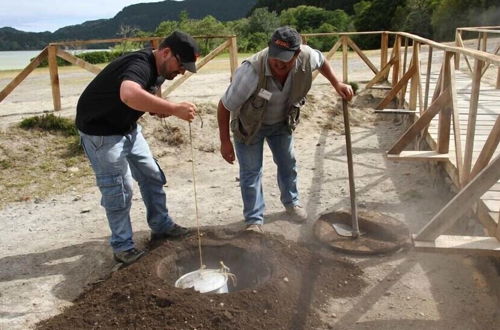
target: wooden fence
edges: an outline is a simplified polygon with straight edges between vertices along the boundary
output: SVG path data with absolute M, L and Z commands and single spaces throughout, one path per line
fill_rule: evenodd
M 46 59 L 48 62 L 50 79 L 52 92 L 53 105 L 55 111 L 61 110 L 61 96 L 58 69 L 57 56 L 94 74 L 98 74 L 102 69 L 97 66 L 89 63 L 75 56 L 64 50 L 65 47 L 79 47 L 87 45 L 97 44 L 131 42 L 149 43 L 152 48 L 156 49 L 164 38 L 158 37 L 151 37 L 149 38 L 131 38 L 109 39 L 101 39 L 81 41 L 60 42 L 52 43 L 43 49 L 4 89 L 0 91 L 0 103 L 34 70 Z M 195 36 L 196 39 L 225 39 L 225 41 L 197 62 L 197 69 L 201 68 L 227 48 L 229 52 L 229 57 L 231 74 L 233 74 L 238 66 L 236 36 L 231 35 L 229 36 Z M 187 71 L 181 78 L 176 80 L 173 84 L 158 94 L 166 96 L 193 74 Z
M 329 61 L 340 48 L 342 52 L 342 66 L 343 80 L 347 82 L 349 73 L 348 50 L 354 51 L 374 74 L 364 88 L 381 88 L 380 83 L 390 82 L 385 98 L 377 106 L 375 111 L 382 113 L 397 113 L 413 115 L 414 120 L 408 129 L 393 145 L 387 153 L 388 158 L 394 160 L 441 161 L 460 191 L 414 238 L 415 246 L 423 250 L 444 248 L 448 250 L 487 253 L 500 251 L 499 209 L 495 209 L 496 218 L 491 216 L 492 212 L 480 212 L 483 207 L 480 197 L 500 179 L 500 156 L 493 157 L 500 140 L 500 120 L 497 114 L 481 150 L 474 150 L 475 145 L 479 98 L 481 91 L 481 78 L 487 66 L 494 66 L 500 69 L 500 57 L 497 50 L 492 54 L 486 52 L 486 33 L 495 33 L 489 28 L 474 28 L 481 36 L 477 49 L 465 49 L 463 41 L 458 37 L 459 47 L 443 44 L 408 33 L 384 31 L 302 34 L 305 41 L 312 37 L 339 36 L 338 40 L 325 56 Z M 156 48 L 161 38 L 130 38 L 126 39 L 96 40 L 49 44 L 9 85 L 0 92 L 0 103 L 43 59 L 48 58 L 55 111 L 60 109 L 60 96 L 56 56 L 60 57 L 93 73 L 98 73 L 100 69 L 71 55 L 59 47 L 69 45 L 129 41 L 148 41 Z M 457 103 L 456 72 L 459 68 L 460 56 L 464 57 L 472 74 L 465 139 L 465 149 L 462 150 L 461 120 Z M 475 205 L 483 227 L 490 237 L 447 236 L 442 234 Z M 380 35 L 380 63 L 378 68 L 350 37 L 354 35 Z M 225 49 L 229 49 L 231 73 L 237 68 L 236 36 L 223 36 L 226 40 L 196 64 L 199 69 Z M 442 57 L 439 77 L 432 92 L 431 83 L 433 57 L 439 53 Z M 433 150 L 406 150 L 413 141 L 425 138 Z M 166 96 L 192 75 L 188 72 L 161 93 Z M 436 142 L 430 137 L 429 130 L 432 119 L 437 116 L 438 120 Z M 427 60 L 422 71 L 421 50 L 427 49 Z M 397 106 L 396 110 L 385 108 L 395 99 Z M 455 148 L 450 154 L 450 142 Z M 478 153 L 475 161 L 473 156 Z M 423 77 L 425 71 L 425 85 Z

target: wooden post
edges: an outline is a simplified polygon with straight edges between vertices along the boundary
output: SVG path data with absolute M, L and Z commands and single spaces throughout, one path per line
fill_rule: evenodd
M 497 227 L 495 236 L 499 241 L 500 239 L 500 209 L 499 211 L 499 218 L 497 223 Z
M 380 70 L 382 70 L 387 63 L 388 59 L 388 34 L 385 32 L 384 31 L 381 35 L 381 57 Z
M 152 39 L 151 41 L 151 45 L 153 49 L 158 49 L 160 44 L 160 40 L 158 39 Z
M 404 42 L 404 57 L 403 61 L 402 74 L 404 75 L 406 72 L 407 60 L 408 54 L 408 50 L 409 38 L 405 37 Z
M 460 43 L 462 31 L 458 28 L 456 28 L 455 37 L 455 46 L 457 47 L 461 47 L 461 45 Z M 455 69 L 458 70 L 459 70 L 460 66 L 460 53 L 456 53 L 455 60 Z
M 408 38 L 404 36 L 404 53 L 403 57 L 402 74 L 404 76 L 406 72 L 407 59 L 408 49 Z M 398 107 L 402 109 L 404 109 L 406 93 L 407 86 L 405 85 L 404 85 L 397 99 L 398 99 Z
M 426 78 L 425 94 L 424 99 L 424 111 L 427 109 L 428 105 L 428 101 L 430 85 L 430 79 L 432 66 L 433 50 L 432 46 L 429 45 L 428 56 Z
M 48 45 L 48 60 L 50 77 L 52 92 L 54 110 L 57 111 L 61 110 L 61 100 L 59 80 L 58 72 L 57 57 L 57 46 L 53 45 Z
M 234 73 L 238 67 L 238 58 L 237 41 L 237 37 L 235 36 L 231 36 L 230 39 L 229 54 L 230 60 L 231 80 L 234 74 Z
M 420 45 L 417 41 L 413 41 L 412 62 L 416 69 L 414 74 L 411 79 L 410 91 L 409 104 L 409 110 L 416 110 L 418 90 L 420 83 L 419 76 L 420 78 L 420 68 L 419 49 Z
M 478 103 L 480 89 L 481 77 L 481 73 L 484 62 L 477 59 L 475 61 L 471 95 L 469 110 L 469 116 L 467 129 L 463 170 L 461 183 L 462 181 L 465 185 L 469 181 L 469 177 L 471 170 L 473 154 L 474 139 L 476 123 Z
M 397 35 L 394 43 L 393 50 L 394 58 L 396 58 L 396 60 L 393 66 L 392 79 L 392 83 L 393 89 L 399 80 L 400 64 L 400 44 L 401 40 L 399 35 Z
M 342 36 L 342 50 L 343 58 L 342 56 L 343 70 L 343 82 L 346 83 L 348 82 L 348 45 L 347 38 L 346 36 Z
M 460 174 L 463 170 L 463 159 L 462 148 L 460 122 L 458 105 L 457 98 L 456 83 L 454 61 L 453 57 L 457 55 L 457 53 L 450 52 L 446 55 L 450 57 L 445 59 L 450 66 L 449 71 L 450 78 L 449 83 L 445 87 L 449 88 L 451 96 L 451 100 L 450 104 L 453 123 L 454 140 L 456 159 L 456 164 L 460 181 Z M 463 183 L 459 181 L 460 187 L 463 187 Z
M 498 67 L 497 78 L 496 85 L 496 89 L 500 89 L 500 66 Z
M 442 109 L 439 114 L 438 129 L 438 139 L 437 148 L 436 152 L 444 154 L 449 152 L 449 143 L 451 123 L 451 112 L 450 105 L 448 102 Z M 445 52 L 442 74 L 441 86 L 441 90 L 445 91 L 451 84 L 450 63 L 453 53 Z
M 481 49 L 482 51 L 486 52 L 487 48 L 487 32 L 483 32 L 482 34 L 482 38 Z

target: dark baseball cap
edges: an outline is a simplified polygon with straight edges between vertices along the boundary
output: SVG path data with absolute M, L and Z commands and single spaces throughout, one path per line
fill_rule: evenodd
M 290 61 L 294 55 L 297 50 L 300 49 L 301 37 L 299 33 L 293 28 L 286 26 L 279 28 L 275 30 L 268 45 L 269 47 L 269 57 L 277 59 L 286 62 Z
M 170 48 L 175 55 L 179 57 L 180 61 L 186 70 L 191 72 L 196 73 L 196 60 L 199 56 L 199 48 L 195 40 L 189 35 L 181 31 L 176 31 L 167 37 L 166 37 L 160 46 L 161 49 L 166 47 Z

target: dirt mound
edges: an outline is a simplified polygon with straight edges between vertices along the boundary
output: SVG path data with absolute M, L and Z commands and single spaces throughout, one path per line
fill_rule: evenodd
M 151 251 L 137 263 L 113 273 L 109 279 L 96 285 L 76 300 L 74 305 L 68 308 L 61 314 L 38 324 L 37 329 L 97 328 L 186 329 L 304 329 L 316 328 L 322 324 L 317 308 L 326 302 L 328 298 L 357 296 L 365 285 L 361 278 L 362 271 L 356 266 L 342 258 L 335 257 L 330 254 L 322 254 L 312 248 L 286 240 L 279 236 L 263 235 L 252 232 L 231 232 L 220 228 L 206 231 L 203 240 L 204 265 L 215 269 L 221 258 L 239 280 L 235 288 L 229 281 L 229 294 L 200 294 L 194 291 L 175 288 L 173 284 L 182 274 L 199 268 L 196 264 L 198 253 L 196 236 L 192 236 L 182 241 L 166 241 L 150 247 Z

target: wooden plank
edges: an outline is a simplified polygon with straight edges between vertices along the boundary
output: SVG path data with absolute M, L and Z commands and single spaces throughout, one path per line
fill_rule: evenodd
M 347 37 L 346 37 L 348 45 L 349 45 L 351 49 L 353 49 L 374 73 L 375 74 L 377 74 L 379 72 L 377 68 L 376 67 L 363 52 L 354 41 Z
M 207 63 L 214 58 L 219 54 L 225 49 L 231 46 L 231 40 L 228 39 L 223 43 L 213 50 L 202 59 L 196 64 L 197 70 L 201 69 Z M 162 91 L 162 95 L 166 97 L 168 95 L 186 80 L 194 73 L 186 72 L 183 76 L 178 79 L 171 85 L 167 88 Z
M 403 151 L 398 154 L 387 154 L 387 159 L 394 161 L 401 160 L 429 161 L 449 161 L 449 154 L 441 154 L 434 151 Z
M 458 173 L 462 173 L 463 169 L 462 138 L 461 140 L 460 116 L 457 109 L 458 105 L 456 90 L 455 79 L 455 68 L 454 63 L 450 57 L 449 61 L 450 67 L 450 81 L 449 86 L 452 99 L 451 102 L 451 108 L 453 124 L 454 145 L 455 149 L 455 163 L 457 167 Z
M 401 63 L 400 62 L 400 51 L 401 45 L 400 40 L 401 42 L 399 35 L 397 35 L 394 42 L 393 51 L 393 58 L 395 58 L 395 60 L 392 69 L 392 84 L 394 88 L 399 80 L 399 75 Z
M 41 62 L 47 58 L 48 53 L 48 49 L 44 48 L 15 78 L 10 82 L 4 88 L 0 93 L 0 102 L 4 100 L 27 76 L 37 67 L 39 66 Z
M 51 86 L 54 109 L 56 111 L 61 110 L 61 99 L 59 79 L 58 73 L 57 54 L 57 46 L 52 45 L 48 47 L 48 59 L 49 71 Z
M 237 41 L 236 36 L 234 36 L 230 38 L 229 55 L 230 64 L 231 78 L 231 80 L 235 72 L 238 67 L 238 56 Z
M 377 105 L 376 109 L 380 110 L 387 106 L 394 98 L 401 89 L 406 85 L 409 80 L 413 75 L 415 73 L 416 69 L 414 65 L 412 65 L 408 71 L 402 78 L 393 88 L 383 100 Z
M 373 79 L 369 81 L 365 87 L 365 89 L 374 88 L 387 89 L 392 89 L 392 87 L 385 87 L 387 86 L 379 87 L 372 86 L 382 80 L 386 79 L 388 73 L 391 67 L 395 62 L 395 58 L 391 58 L 391 60 L 378 72 Z
M 422 252 L 438 252 L 449 253 L 472 254 L 477 255 L 500 256 L 500 242 L 497 238 L 491 237 L 469 236 L 461 236 L 441 235 L 433 241 L 422 241 L 414 239 L 413 244 L 416 250 Z
M 497 227 L 495 235 L 496 238 L 500 240 L 500 211 L 498 214 Z
M 411 125 L 403 135 L 391 148 L 388 152 L 390 154 L 399 154 L 413 138 L 415 138 L 421 130 L 427 126 L 431 120 L 442 108 L 448 104 L 450 100 L 450 96 L 449 89 L 446 89 L 429 107 L 426 111 L 424 111 L 419 119 L 415 123 Z
M 374 110 L 375 113 L 394 114 L 414 114 L 418 111 L 413 110 L 401 109 L 393 109 L 385 108 L 387 109 L 379 110 Z
M 463 169 L 461 177 L 461 182 L 465 184 L 469 179 L 469 177 L 472 165 L 472 157 L 474 141 L 478 103 L 479 96 L 480 92 L 480 87 L 481 81 L 480 76 L 482 68 L 484 64 L 482 61 L 476 60 L 475 63 L 471 97 L 469 111 L 469 119 L 467 128 L 466 139 L 466 144 L 464 156 L 464 160 Z
M 498 156 L 474 178 L 442 209 L 431 220 L 416 236 L 416 240 L 433 241 L 440 235 L 453 226 L 453 225 L 464 213 L 468 211 L 473 204 L 492 186 L 500 179 L 500 156 Z
M 386 66 L 388 58 L 388 34 L 384 32 L 381 35 L 381 56 L 380 60 L 381 60 L 380 64 L 380 68 L 382 68 Z
M 409 109 L 416 110 L 417 103 L 418 87 L 420 83 L 419 76 L 420 78 L 420 60 L 419 53 L 420 45 L 418 42 L 413 42 L 412 62 L 415 67 L 415 73 L 412 77 L 410 86 Z
M 500 141 L 500 116 L 498 116 L 494 126 L 491 131 L 489 135 L 473 168 L 471 172 L 469 177 L 472 178 L 476 176 L 489 162 L 493 156 L 494 152 L 495 152 Z
M 97 74 L 102 71 L 102 69 L 75 56 L 65 51 L 58 48 L 57 51 L 57 56 L 75 65 L 77 65 L 88 71 L 92 73 Z

